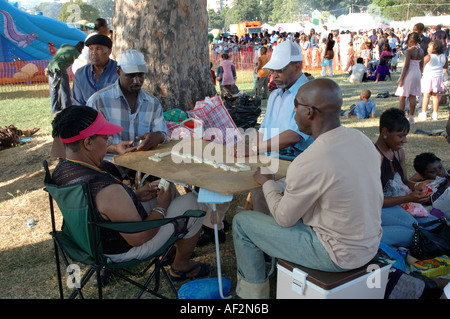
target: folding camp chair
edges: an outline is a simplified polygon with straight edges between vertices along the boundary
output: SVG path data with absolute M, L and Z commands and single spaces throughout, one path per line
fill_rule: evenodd
M 162 272 L 169 283 L 172 292 L 178 297 L 177 291 L 162 264 L 173 245 L 187 233 L 186 225 L 189 218 L 199 218 L 205 215 L 205 211 L 195 210 L 187 210 L 184 215 L 173 218 L 138 222 L 103 222 L 97 221 L 96 215 L 88 183 L 82 183 L 69 186 L 57 186 L 52 183 L 47 161 L 44 161 L 45 175 L 44 183 L 45 189 L 49 194 L 49 199 L 52 227 L 51 235 L 54 243 L 60 297 L 64 299 L 60 262 L 60 254 L 69 273 L 71 283 L 68 279 L 69 288 L 74 288 L 68 298 L 83 297 L 82 289 L 93 275 L 97 276 L 98 297 L 103 298 L 101 274 L 102 269 L 138 287 L 140 290 L 136 297 L 140 298 L 144 291 L 149 293 L 159 298 L 168 298 L 158 293 L 160 285 L 160 273 Z M 121 263 L 115 263 L 103 255 L 100 237 L 100 232 L 105 229 L 126 233 L 134 233 L 162 226 L 172 222 L 175 232 L 162 247 L 153 254 L 144 260 L 133 260 Z M 63 216 L 63 223 L 61 231 L 56 231 L 53 199 L 57 204 Z M 76 273 L 77 269 L 73 268 L 73 262 L 83 264 L 89 267 L 81 278 Z M 144 285 L 129 277 L 134 276 L 141 277 L 153 266 L 155 266 Z M 143 271 L 134 273 L 127 268 L 137 265 L 144 262 L 149 263 Z M 154 278 L 154 289 L 147 288 Z

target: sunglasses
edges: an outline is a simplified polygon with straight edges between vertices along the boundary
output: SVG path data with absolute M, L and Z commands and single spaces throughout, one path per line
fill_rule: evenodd
M 113 137 L 110 135 L 94 135 L 95 137 L 99 137 L 103 139 L 105 141 L 106 145 L 107 146 L 108 146 L 112 145 L 113 141 Z
M 299 103 L 295 98 L 294 100 L 294 105 L 295 107 L 300 106 L 308 107 L 313 109 L 319 112 L 320 113 L 322 113 L 322 111 L 318 108 L 316 106 Z

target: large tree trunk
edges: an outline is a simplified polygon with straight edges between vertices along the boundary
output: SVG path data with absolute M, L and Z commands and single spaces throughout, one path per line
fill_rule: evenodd
M 115 7 L 113 21 L 113 55 L 116 59 L 121 52 L 127 49 L 135 49 L 141 51 L 145 56 L 149 70 L 148 76 L 143 88 L 159 99 L 165 110 L 175 108 L 179 108 L 184 110 L 193 108 L 195 102 L 216 93 L 211 77 L 208 42 L 208 21 L 206 0 L 115 0 Z

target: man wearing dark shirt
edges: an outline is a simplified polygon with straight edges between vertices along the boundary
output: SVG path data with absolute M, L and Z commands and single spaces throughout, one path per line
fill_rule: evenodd
M 420 46 L 422 49 L 425 57 L 428 53 L 427 50 L 428 46 L 431 41 L 432 40 L 428 37 L 423 35 L 424 31 L 425 31 L 425 27 L 423 23 L 416 23 L 413 28 L 413 32 L 417 32 L 420 36 L 421 39 Z
M 437 25 L 436 28 L 436 32 L 432 35 L 431 39 L 434 40 L 440 40 L 443 46 L 445 55 L 447 56 L 448 54 L 447 41 L 448 43 L 448 34 L 443 30 L 442 29 L 442 25 Z

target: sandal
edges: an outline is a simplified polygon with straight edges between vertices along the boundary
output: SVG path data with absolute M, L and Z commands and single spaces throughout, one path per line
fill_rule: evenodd
M 162 267 L 163 266 L 171 265 L 174 261 L 176 253 L 176 251 L 175 246 L 168 254 L 164 260 L 163 260 L 162 259 L 162 255 L 161 257 L 159 257 Z M 191 255 L 191 258 L 195 258 L 196 257 L 196 253 L 194 251 Z
M 170 278 L 174 281 L 178 281 L 180 282 L 189 279 L 200 278 L 206 276 L 210 274 L 212 270 L 212 266 L 208 264 L 204 263 L 199 263 L 195 265 L 189 270 L 184 272 L 174 270 L 171 266 L 170 271 L 171 272 L 178 276 L 173 276 L 173 275 L 169 273 Z M 199 267 L 201 267 L 199 271 L 196 275 L 192 276 L 188 276 L 186 275 L 192 272 Z

